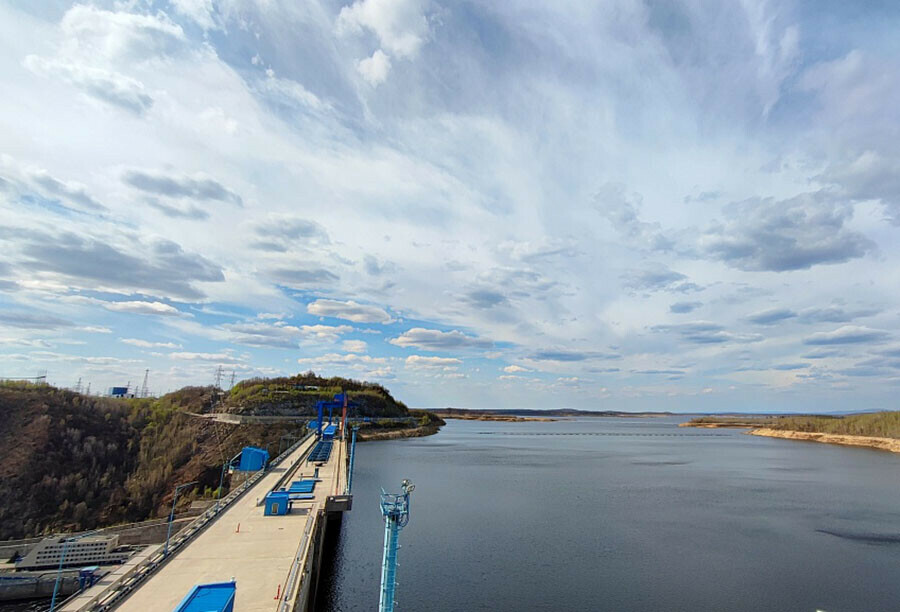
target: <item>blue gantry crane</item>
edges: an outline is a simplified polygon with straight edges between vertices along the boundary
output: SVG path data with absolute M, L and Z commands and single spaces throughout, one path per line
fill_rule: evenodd
M 396 582 L 397 557 L 399 546 L 399 531 L 409 523 L 409 496 L 415 487 L 408 479 L 403 479 L 401 487 L 402 493 L 396 494 L 389 494 L 382 489 L 380 505 L 385 523 L 385 534 L 379 612 L 393 612 Z
M 359 405 L 349 400 L 348 392 L 342 392 L 334 395 L 333 400 L 321 400 L 317 402 L 317 412 L 318 414 L 316 423 L 317 437 L 321 440 L 323 432 L 324 409 L 328 409 L 329 414 L 328 419 L 328 426 L 332 425 L 334 409 L 342 409 L 342 414 L 340 428 L 340 436 L 346 436 L 345 432 L 348 408 L 355 408 Z

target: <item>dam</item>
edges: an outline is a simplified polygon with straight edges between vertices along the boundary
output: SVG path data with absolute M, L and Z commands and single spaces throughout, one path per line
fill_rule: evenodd
M 320 418 L 318 431 L 310 431 L 305 436 L 223 499 L 219 508 L 212 507 L 181 531 L 168 545 L 168 555 L 163 545 L 150 546 L 128 560 L 93 586 L 66 601 L 58 609 L 69 612 L 188 610 L 186 599 L 198 585 L 234 584 L 233 609 L 248 611 L 304 612 L 314 606 L 326 531 L 331 523 L 341 520 L 342 513 L 351 509 L 350 473 L 353 444 L 346 433 L 346 420 L 323 427 Z

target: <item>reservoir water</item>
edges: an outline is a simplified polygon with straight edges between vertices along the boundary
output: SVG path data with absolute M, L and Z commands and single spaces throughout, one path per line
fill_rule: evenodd
M 333 537 L 337 547 L 325 564 L 324 596 L 319 609 L 334 612 L 377 610 L 383 530 L 378 504 L 380 487 L 396 492 L 403 477 L 417 484 L 411 499 L 411 520 L 401 534 L 398 610 L 447 612 L 461 610 L 712 611 L 866 612 L 900 610 L 900 456 L 882 451 L 746 436 L 740 430 L 677 428 L 678 418 L 628 419 L 597 418 L 540 423 L 449 422 L 439 434 L 426 438 L 359 444 L 353 484 L 354 505 Z

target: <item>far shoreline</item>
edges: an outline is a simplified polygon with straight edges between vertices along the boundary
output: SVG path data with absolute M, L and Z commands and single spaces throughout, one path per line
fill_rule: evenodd
M 746 435 L 802 441 L 867 448 L 895 453 L 900 453 L 900 439 L 890 437 L 827 432 L 823 431 L 801 431 L 796 429 L 772 427 L 773 421 L 763 421 L 761 417 L 755 422 L 751 419 L 736 417 L 724 417 L 720 420 L 711 420 L 709 416 L 691 421 L 680 423 L 678 427 L 690 427 L 714 429 L 722 428 L 747 429 Z
M 861 436 L 842 434 L 833 434 L 813 432 L 806 432 L 787 430 L 779 430 L 768 428 L 757 428 L 746 432 L 747 435 L 824 443 L 829 444 L 870 448 L 895 453 L 900 453 L 900 439 L 869 436 Z

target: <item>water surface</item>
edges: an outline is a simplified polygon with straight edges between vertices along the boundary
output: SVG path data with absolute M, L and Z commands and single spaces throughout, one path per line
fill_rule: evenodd
M 326 564 L 324 611 L 377 610 L 383 530 L 378 503 L 379 488 L 397 490 L 403 477 L 415 482 L 410 523 L 401 534 L 398 609 L 407 611 L 508 610 L 710 611 L 757 612 L 761 610 L 857 612 L 900 610 L 900 456 L 881 451 L 747 436 L 740 431 L 676 428 L 680 419 L 596 419 L 543 423 L 504 423 L 451 421 L 438 435 L 419 439 L 359 444 L 354 482 L 354 509 L 344 517 L 333 556 Z

